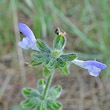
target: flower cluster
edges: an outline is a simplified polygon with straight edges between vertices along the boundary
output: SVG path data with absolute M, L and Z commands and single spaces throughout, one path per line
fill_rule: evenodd
M 100 62 L 96 61 L 89 60 L 87 61 L 78 60 L 77 55 L 73 53 L 64 53 L 63 50 L 66 43 L 66 41 L 65 32 L 58 29 L 56 31 L 57 36 L 54 41 L 53 44 L 53 49 L 50 48 L 45 42 L 40 39 L 36 39 L 33 33 L 30 28 L 26 25 L 22 23 L 19 23 L 18 26 L 19 29 L 21 34 L 22 34 L 26 36 L 17 44 L 22 48 L 26 50 L 31 49 L 34 51 L 31 54 L 32 61 L 30 62 L 29 63 L 30 66 L 36 66 L 42 64 L 44 70 L 43 73 L 44 78 L 45 76 L 45 81 L 44 79 L 40 79 L 37 84 L 37 90 L 32 88 L 24 88 L 22 91 L 23 94 L 26 99 L 26 100 L 21 103 L 23 110 L 62 110 L 62 104 L 60 103 L 56 100 L 60 95 L 62 91 L 62 87 L 58 85 L 56 85 L 52 87 L 50 87 L 51 82 L 55 69 L 58 68 L 63 74 L 67 75 L 71 72 L 69 72 L 69 67 L 72 63 L 77 65 L 85 69 L 88 69 L 89 74 L 96 77 L 99 76 L 99 72 L 101 72 L 101 69 L 105 69 L 106 67 L 106 65 Z
M 26 25 L 22 23 L 20 23 L 19 22 L 18 27 L 21 33 L 25 35 L 25 36 L 22 41 L 21 41 L 17 44 L 24 49 L 27 50 L 30 48 L 34 50 L 38 50 L 38 48 L 36 44 L 36 39 L 33 33 L 30 28 Z M 79 60 L 77 58 L 71 61 L 71 62 L 85 69 L 88 69 L 88 71 L 90 74 L 91 75 L 96 77 L 99 76 L 99 72 L 101 72 L 101 69 L 105 69 L 106 67 L 106 65 L 100 62 L 92 60 L 85 61 Z M 58 53 L 58 51 L 54 51 L 54 52 Z

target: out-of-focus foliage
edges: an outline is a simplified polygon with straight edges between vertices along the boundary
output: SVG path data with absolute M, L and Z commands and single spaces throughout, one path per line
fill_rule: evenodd
M 12 31 L 13 26 L 12 21 L 10 13 L 11 15 L 11 13 L 9 9 L 10 7 L 9 2 L 8 2 L 5 0 L 0 0 L 0 54 L 4 54 L 8 52 L 12 47 L 15 41 L 15 40 L 14 36 L 12 32 L 13 30 Z
M 48 1 L 42 0 L 26 0 L 22 1 L 20 0 L 16 0 L 16 6 L 19 18 L 19 22 L 23 22 L 27 24 L 31 25 L 35 35 L 37 38 L 44 37 L 42 38 L 47 38 L 47 36 L 53 36 L 54 31 L 54 27 L 58 26 L 63 28 L 68 33 L 70 37 L 68 38 L 70 47 L 76 50 L 80 50 L 79 56 L 84 58 L 84 57 L 89 59 L 91 58 L 95 58 L 99 60 L 102 60 L 109 65 L 109 59 L 110 53 L 109 49 L 110 45 L 110 36 L 109 38 L 110 33 L 109 28 L 110 30 L 110 21 L 109 23 L 110 15 L 110 11 L 109 13 L 110 7 L 110 2 L 107 0 L 82 0 L 84 1 L 78 0 L 80 1 L 74 0 L 66 0 L 68 1 L 60 0 L 46 0 Z M 0 54 L 3 54 L 7 52 L 12 49 L 12 47 L 15 43 L 15 38 L 13 32 L 13 28 L 12 13 L 10 9 L 12 0 L 0 0 L 0 50 Z M 29 21 L 33 22 L 32 25 Z M 106 73 L 109 74 L 109 72 Z M 89 54 L 84 54 L 87 53 Z

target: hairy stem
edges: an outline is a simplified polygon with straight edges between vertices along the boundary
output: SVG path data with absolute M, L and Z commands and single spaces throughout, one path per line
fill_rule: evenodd
M 44 100 L 47 95 L 48 91 L 48 90 L 50 86 L 53 76 L 54 72 L 52 72 L 49 76 L 47 80 L 46 86 L 44 91 L 43 98 Z

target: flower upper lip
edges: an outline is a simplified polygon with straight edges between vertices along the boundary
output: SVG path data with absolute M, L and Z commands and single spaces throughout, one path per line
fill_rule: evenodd
M 106 64 L 104 64 L 100 62 L 96 61 L 88 60 L 89 61 L 85 61 L 84 65 L 85 63 L 85 67 L 86 65 L 95 66 L 98 68 L 105 69 L 106 68 Z
M 18 45 L 24 49 L 27 50 L 30 48 L 34 49 L 35 51 L 37 48 L 36 43 L 36 39 L 33 33 L 29 27 L 25 24 L 21 23 L 18 23 L 18 27 L 20 31 L 20 33 L 24 34 L 26 36 L 22 39 L 23 40 L 19 42 Z
M 34 35 L 30 28 L 25 24 L 21 23 L 18 23 L 18 27 L 21 33 L 23 34 L 27 37 L 32 41 L 35 42 L 36 40 Z

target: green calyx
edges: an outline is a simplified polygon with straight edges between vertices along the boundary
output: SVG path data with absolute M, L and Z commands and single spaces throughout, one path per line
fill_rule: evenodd
M 57 58 L 61 55 L 61 51 L 54 49 L 52 52 L 53 57 Z
M 46 43 L 39 39 L 37 41 L 37 46 L 39 50 L 32 53 L 31 55 L 32 61 L 30 62 L 29 63 L 30 66 L 36 66 L 42 64 L 44 68 L 43 71 L 44 69 L 43 75 L 44 77 L 48 77 L 52 72 L 53 71 L 57 68 L 61 71 L 61 73 L 65 74 L 65 75 L 69 74 L 69 68 L 70 62 L 76 58 L 77 57 L 76 54 L 72 53 L 63 53 L 63 49 L 65 45 L 66 41 L 65 37 L 61 35 L 58 35 L 55 40 L 54 43 L 54 48 L 53 50 L 51 49 L 50 48 Z

